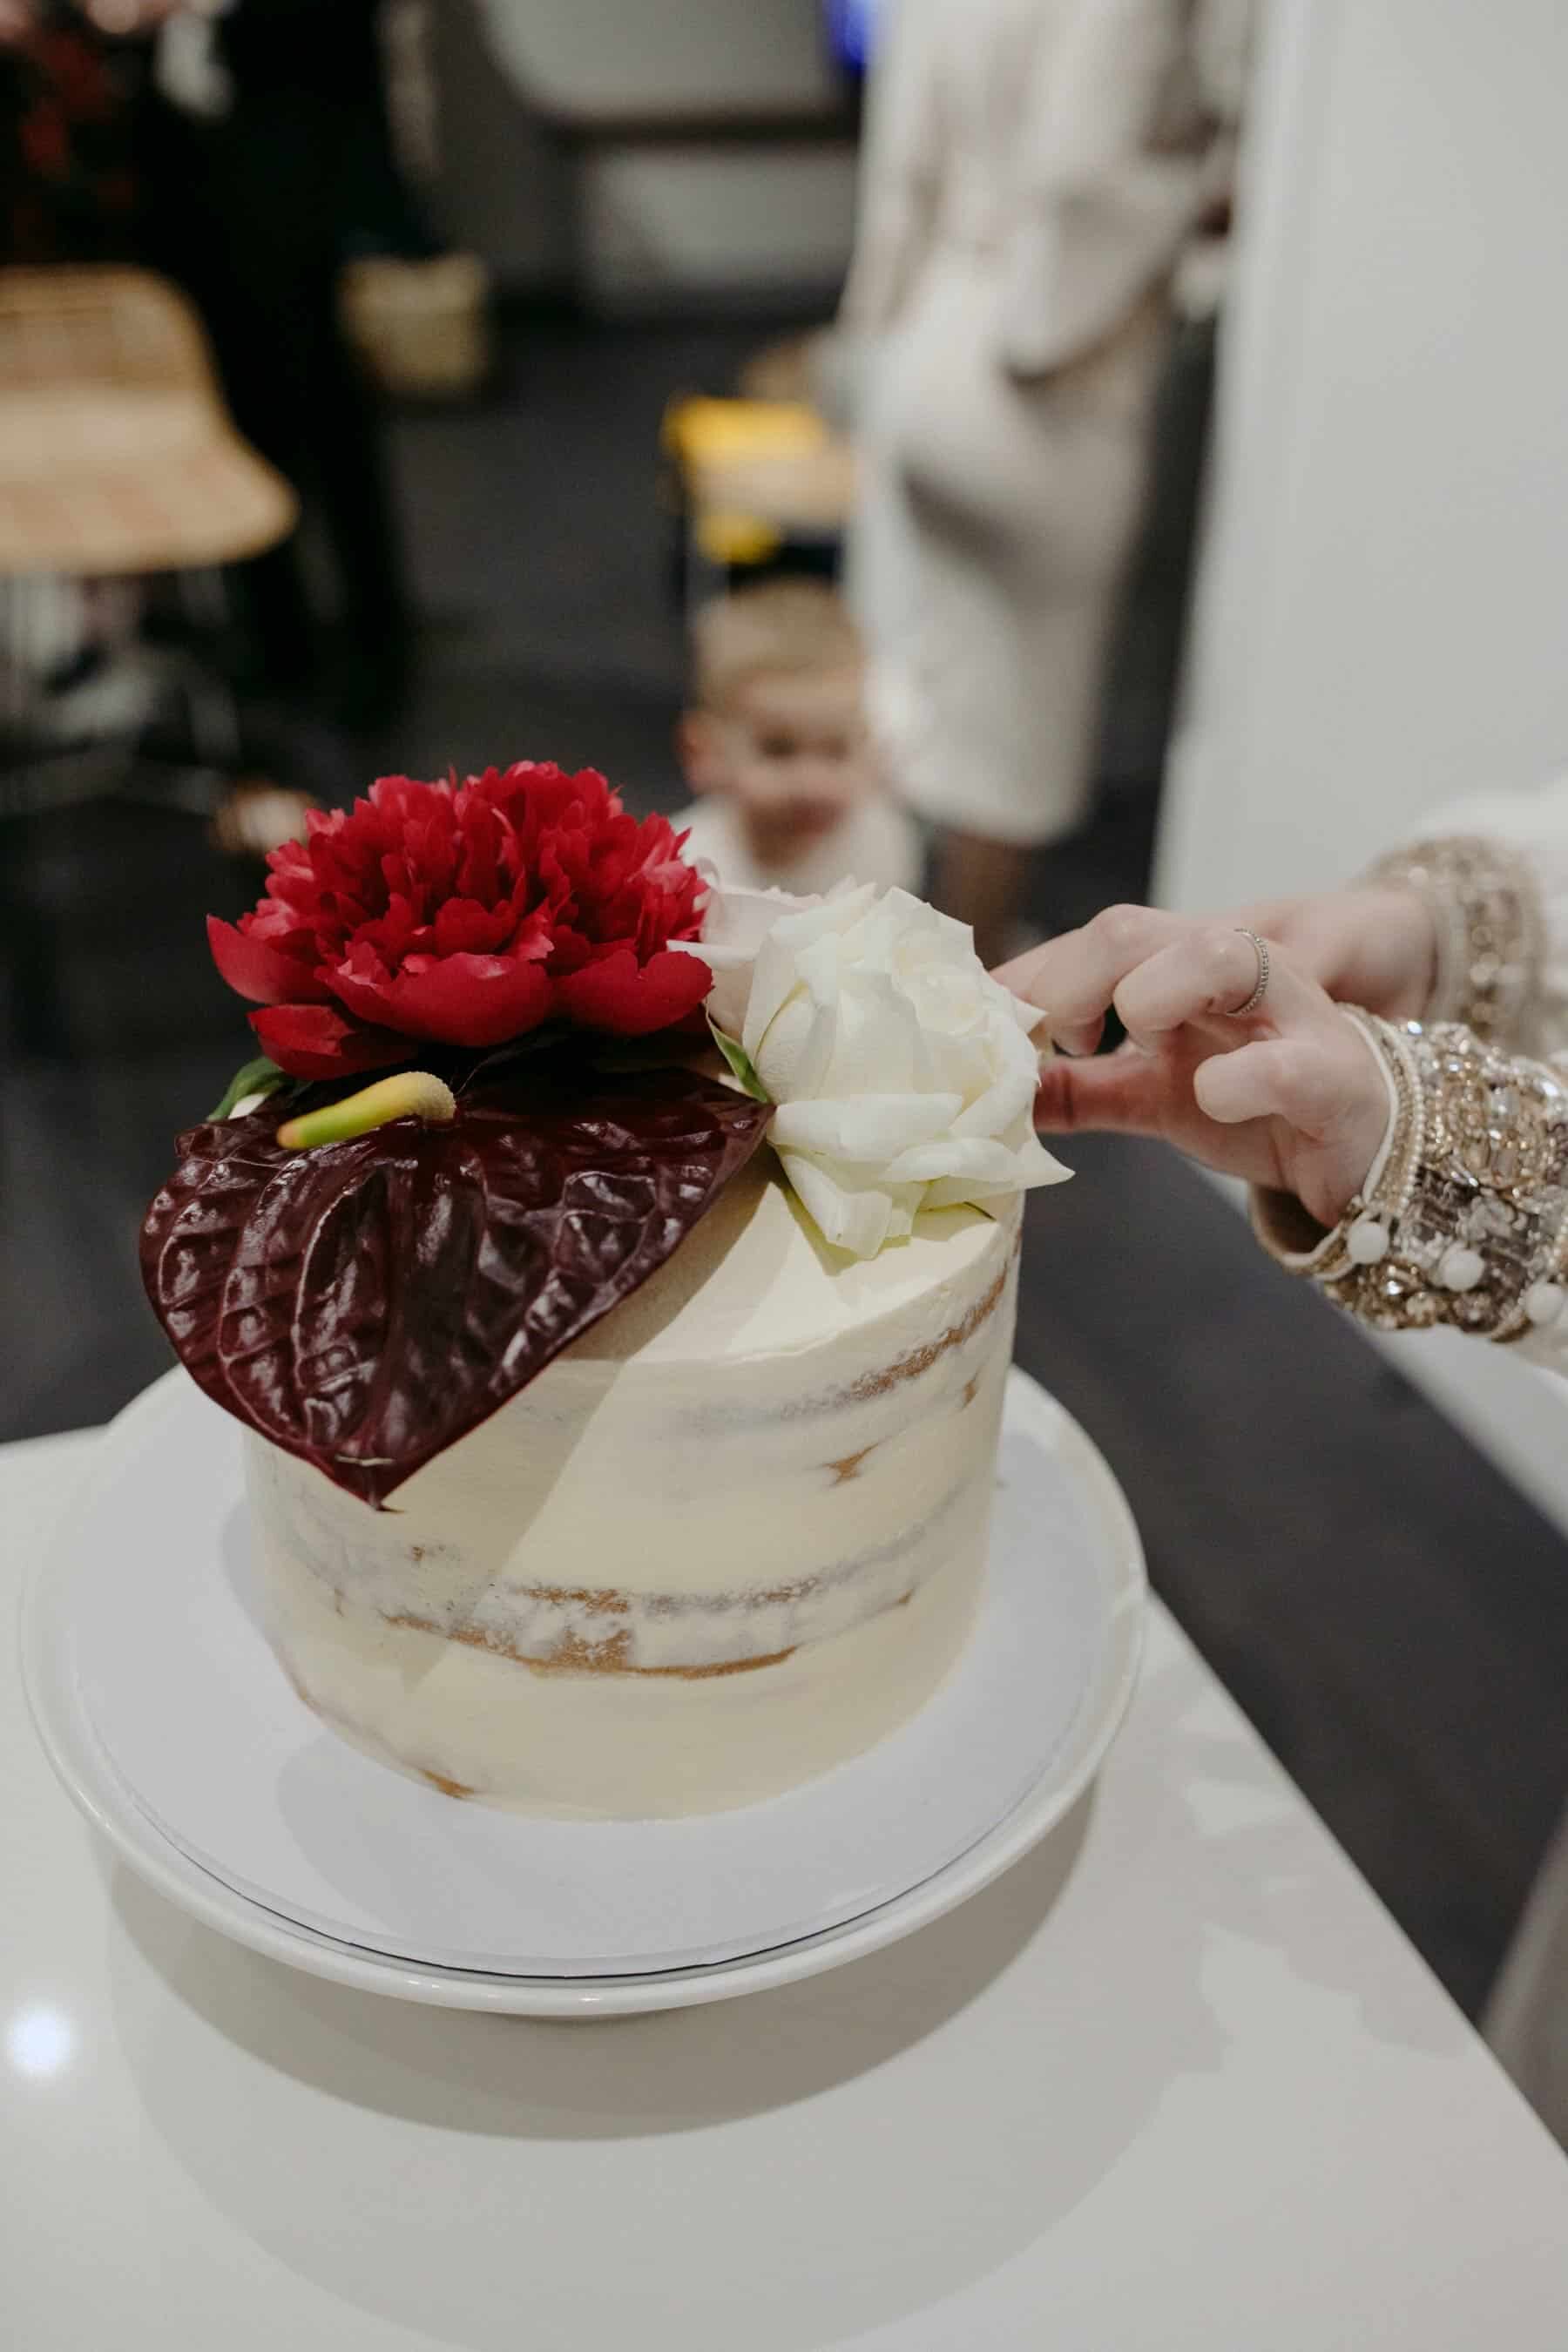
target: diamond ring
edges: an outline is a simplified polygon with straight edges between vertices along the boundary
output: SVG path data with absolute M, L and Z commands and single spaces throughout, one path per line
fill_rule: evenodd
M 1237 927 L 1240 934 L 1251 942 L 1257 957 L 1256 985 L 1245 1003 L 1234 1008 L 1228 1017 L 1241 1019 L 1255 1013 L 1262 1004 L 1268 993 L 1270 976 L 1270 958 L 1268 944 L 1257 932 L 1246 927 Z

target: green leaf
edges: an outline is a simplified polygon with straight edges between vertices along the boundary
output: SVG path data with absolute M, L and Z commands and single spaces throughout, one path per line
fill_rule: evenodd
M 288 1074 L 268 1056 L 258 1056 L 244 1064 L 236 1073 L 219 1103 L 208 1116 L 210 1122 L 229 1118 L 237 1103 L 252 1094 L 270 1095 L 289 1083 Z
M 710 1015 L 709 1024 L 712 1036 L 730 1069 L 748 1095 L 760 1103 L 770 1104 L 772 1099 L 763 1083 L 751 1058 L 739 1040 L 721 1030 Z

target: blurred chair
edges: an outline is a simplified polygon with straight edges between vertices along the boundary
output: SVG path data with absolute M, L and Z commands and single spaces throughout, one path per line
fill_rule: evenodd
M 665 414 L 661 441 L 674 475 L 669 498 L 679 518 L 678 573 L 688 600 L 694 603 L 778 566 L 833 575 L 854 500 L 855 462 L 852 447 L 811 404 L 798 400 L 690 396 L 672 401 Z
M 374 255 L 349 261 L 342 272 L 341 299 L 344 326 L 378 384 L 394 396 L 431 402 L 463 400 L 481 391 L 491 365 L 488 308 L 489 277 L 483 263 L 471 254 L 453 253 L 423 257 Z
M 99 581 L 113 575 L 173 574 L 193 629 L 214 630 L 226 614 L 220 566 L 260 553 L 288 535 L 299 515 L 294 491 L 236 434 L 223 404 L 200 324 L 181 294 L 158 277 L 130 268 L 0 268 L 0 722 L 9 741 L 0 782 L 0 814 L 16 814 L 119 789 L 130 770 L 125 745 L 52 750 L 41 675 L 62 581 Z M 184 778 L 186 801 L 210 807 L 241 756 L 237 709 L 220 670 L 189 652 L 150 657 L 157 686 L 182 693 L 200 768 Z

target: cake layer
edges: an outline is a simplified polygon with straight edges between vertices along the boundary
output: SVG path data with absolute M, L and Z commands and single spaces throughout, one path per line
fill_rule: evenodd
M 977 1483 L 954 1522 L 952 1548 L 938 1571 L 907 1601 L 837 1637 L 802 1647 L 774 1664 L 710 1675 L 597 1675 L 528 1667 L 495 1652 L 390 1622 L 361 1602 L 335 1598 L 299 1564 L 277 1563 L 270 1580 L 280 1656 L 300 1695 L 333 1729 L 378 1758 L 449 1794 L 546 1816 L 668 1818 L 724 1810 L 771 1798 L 861 1752 L 909 1719 L 938 1687 L 968 1635 L 982 1580 L 990 1479 Z
M 900 1597 L 902 1548 L 940 1541 L 940 1521 L 995 1434 L 973 1407 L 978 1379 L 1009 1356 L 1016 1222 L 958 1209 L 921 1219 L 911 1240 L 862 1264 L 823 1250 L 778 1177 L 745 1171 L 661 1273 L 484 1424 L 407 1481 L 377 1515 L 298 1459 L 252 1440 L 252 1499 L 265 1542 L 306 1562 L 330 1586 L 449 1635 L 478 1632 L 525 1657 L 610 1646 L 634 1666 L 714 1664 L 826 1636 Z
M 651 1789 L 701 1781 L 705 1805 L 745 1801 L 726 1789 L 786 1785 L 880 1737 L 916 1683 L 923 1698 L 940 1674 L 910 1629 L 960 1622 L 921 1596 L 978 1575 L 1013 1324 L 1017 1215 L 949 1210 L 921 1218 L 910 1239 L 861 1263 L 825 1249 L 776 1173 L 747 1170 L 659 1274 L 485 1423 L 406 1482 L 379 1515 L 260 1439 L 250 1442 L 251 1491 L 279 1649 L 311 1704 L 409 1767 L 484 1794 L 590 1811 L 647 1811 Z M 602 1803 L 545 1760 L 561 1723 L 592 1719 L 616 1751 L 588 1784 L 620 1794 Z M 752 1710 L 758 1710 L 757 1755 L 723 1759 L 719 1724 L 745 1748 Z M 775 1780 L 768 1722 L 798 1768 Z M 857 1707 L 841 1652 L 858 1659 L 865 1714 Z M 814 1718 L 825 1685 L 837 1695 L 818 1727 Z

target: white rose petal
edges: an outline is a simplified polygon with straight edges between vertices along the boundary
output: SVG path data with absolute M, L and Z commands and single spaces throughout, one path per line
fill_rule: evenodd
M 738 1038 L 743 1026 L 756 955 L 763 940 L 784 916 L 802 910 L 819 902 L 781 891 L 711 887 L 703 908 L 703 938 L 698 941 L 670 941 L 672 948 L 699 956 L 714 973 L 714 985 L 706 1001 L 706 1009 L 718 1028 Z
M 953 1123 L 954 1133 L 961 1136 L 984 1136 L 1000 1134 L 1020 1119 L 1031 1121 L 1037 1084 L 1037 1068 L 1033 1053 L 1026 1053 L 1027 1066 L 1022 1071 L 1008 1066 L 960 1111 Z
M 786 999 L 799 986 L 812 987 L 807 973 L 810 951 L 819 940 L 833 939 L 850 927 L 862 904 L 875 893 L 868 887 L 832 896 L 775 920 L 757 948 L 752 989 L 745 1014 L 747 1052 L 752 1052 L 751 1036 L 762 1036 Z M 831 980 L 838 966 L 831 949 L 817 968 Z
M 953 1095 L 867 1095 L 838 1099 L 822 1098 L 783 1104 L 775 1112 L 772 1132 L 774 1148 L 868 1164 L 889 1173 L 889 1162 L 919 1151 L 921 1147 L 941 1149 L 931 1141 L 950 1125 L 961 1099 Z M 924 1171 L 909 1171 L 910 1181 L 922 1181 Z
M 707 959 L 716 954 L 728 960 L 742 956 L 750 965 L 764 940 L 781 919 L 824 903 L 820 898 L 794 895 L 782 890 L 715 887 L 710 893 L 703 909 L 703 940 L 690 945 Z
M 872 1257 L 888 1241 L 904 1238 L 912 1231 L 914 1217 L 924 1204 L 924 1188 L 915 1185 L 893 1188 L 883 1184 L 857 1185 L 848 1171 L 836 1174 L 809 1156 L 781 1151 L 781 1164 L 802 1205 L 828 1244 L 858 1257 Z
M 886 1180 L 896 1182 L 918 1181 L 928 1184 L 962 1180 L 966 1188 L 990 1194 L 1023 1188 L 1023 1167 L 1020 1155 L 1002 1142 L 974 1139 L 965 1140 L 949 1137 L 909 1149 L 885 1168 Z
M 921 1210 L 989 1203 L 1070 1174 L 1042 1145 L 1032 1124 L 1039 1061 L 1029 1034 L 1043 1016 L 989 977 L 975 956 L 969 930 L 906 892 L 843 884 L 824 900 L 798 902 L 775 893 L 713 891 L 704 916 L 705 940 L 695 946 L 719 975 L 710 1005 L 721 1027 L 740 1036 L 775 1108 L 771 1139 L 801 1204 L 829 1245 L 864 1257 L 909 1234 Z
M 834 1005 L 817 1006 L 805 990 L 795 990 L 779 1008 L 766 1031 L 770 1043 L 771 1082 L 764 1082 L 774 1102 L 785 1101 L 796 1095 L 812 1096 L 830 1064 L 836 1026 Z

